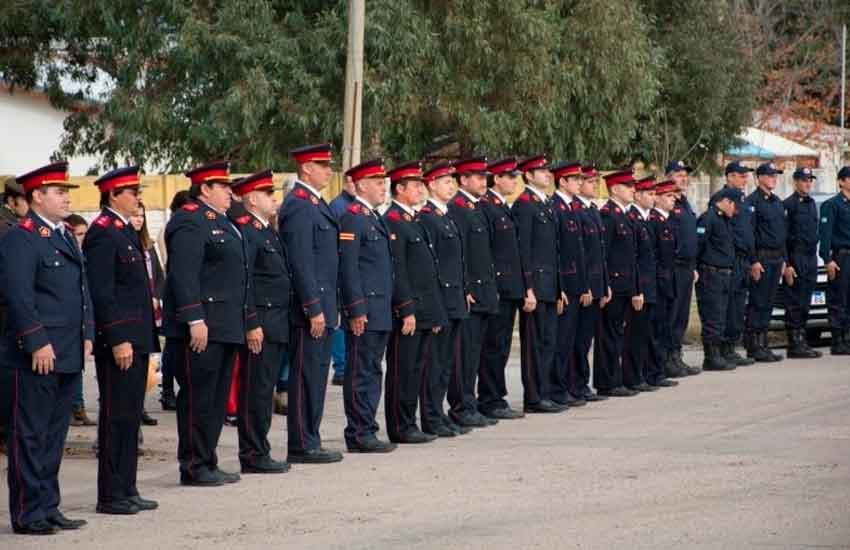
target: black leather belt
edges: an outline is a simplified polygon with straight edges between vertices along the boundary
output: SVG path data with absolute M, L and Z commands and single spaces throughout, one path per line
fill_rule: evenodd
M 841 256 L 850 255 L 850 248 L 839 248 L 841 249 L 837 249 L 834 253 L 835 256 Z
M 757 256 L 761 258 L 776 259 L 781 258 L 785 255 L 782 249 L 757 249 Z
M 680 259 L 676 258 L 674 262 L 676 266 L 680 267 L 684 267 L 688 268 L 693 269 L 696 263 L 696 261 L 692 259 Z
M 700 267 L 701 270 L 705 270 L 710 272 L 714 272 L 724 274 L 732 274 L 732 268 L 721 267 L 717 267 L 712 265 L 706 264 L 701 264 Z

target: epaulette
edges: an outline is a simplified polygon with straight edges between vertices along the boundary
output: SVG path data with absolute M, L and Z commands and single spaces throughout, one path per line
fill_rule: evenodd
M 459 206 L 462 207 L 467 207 L 467 201 L 461 196 L 459 196 L 454 199 L 454 203 Z
M 106 215 L 100 215 L 94 222 L 94 224 L 102 228 L 106 228 L 110 225 L 111 221 L 110 217 Z
M 571 210 L 574 212 L 578 212 L 582 210 L 584 208 L 582 203 L 580 201 L 574 200 L 573 200 L 570 205 Z
M 180 208 L 188 212 L 194 212 L 198 210 L 200 208 L 198 204 L 194 202 L 189 202 L 187 203 Z
M 304 189 L 299 187 L 293 191 L 293 196 L 294 196 L 299 199 L 305 200 L 309 199 L 310 194 Z
M 419 212 L 423 214 L 428 214 L 432 213 L 432 210 L 430 206 L 423 206 L 420 210 Z
M 32 233 L 35 229 L 35 225 L 31 218 L 27 217 L 23 217 L 17 225 L 28 232 Z
M 396 210 L 392 210 L 387 213 L 387 218 L 393 222 L 397 222 L 401 221 L 401 217 L 400 213 Z
M 251 221 L 252 217 L 252 216 L 248 215 L 244 215 L 236 219 L 236 222 L 241 225 L 246 225 Z
M 116 228 L 118 229 L 122 229 L 126 226 L 125 225 L 123 221 L 119 219 L 115 219 L 113 223 Z
M 530 193 L 526 192 L 522 192 L 524 193 L 520 194 L 517 200 L 521 202 L 530 202 L 531 198 Z
M 348 207 L 348 211 L 354 214 L 358 214 L 361 213 L 362 209 L 362 205 L 356 202 L 354 202 Z
M 501 206 L 502 202 L 498 197 L 485 195 L 488 199 L 488 201 L 497 206 Z

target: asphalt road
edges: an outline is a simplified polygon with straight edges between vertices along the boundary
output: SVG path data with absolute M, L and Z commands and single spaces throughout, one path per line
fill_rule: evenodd
M 72 450 L 62 468 L 63 508 L 67 515 L 90 520 L 85 530 L 38 538 L 11 536 L 7 502 L 0 503 L 0 549 L 89 548 L 164 550 L 173 548 L 408 549 L 432 548 L 545 549 L 752 549 L 850 548 L 850 359 L 826 357 L 815 361 L 786 361 L 776 365 L 750 367 L 730 373 L 706 373 L 665 391 L 573 409 L 562 415 L 537 415 L 424 446 L 407 446 L 387 455 L 347 455 L 342 463 L 324 466 L 296 466 L 285 476 L 244 476 L 239 484 L 220 488 L 183 488 L 177 485 L 175 415 L 161 412 L 152 393 L 147 406 L 161 424 L 144 430 L 146 454 L 141 461 L 139 486 L 144 496 L 160 501 L 160 510 L 129 517 L 95 515 L 96 463 L 89 450 L 94 428 L 73 428 L 69 440 Z M 339 388 L 331 387 L 323 430 L 327 447 L 342 448 L 342 400 Z M 237 469 L 235 428 L 225 428 L 219 452 L 224 469 Z M 276 416 L 271 440 L 278 456 L 284 447 L 284 421 Z M 510 386 L 514 403 L 521 400 L 518 363 L 510 364 Z M 94 383 L 88 379 L 89 408 L 95 410 Z

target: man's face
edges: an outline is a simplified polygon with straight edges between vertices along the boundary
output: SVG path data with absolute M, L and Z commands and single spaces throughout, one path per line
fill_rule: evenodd
M 718 208 L 723 212 L 725 216 L 730 218 L 735 215 L 736 206 L 735 202 L 728 198 L 724 198 L 716 203 Z
M 814 185 L 814 179 L 807 178 L 805 179 L 794 179 L 794 185 L 797 192 L 803 195 L 807 195 L 811 193 Z
M 424 185 L 422 181 L 417 179 L 409 179 L 396 185 L 396 198 L 402 203 L 409 206 L 412 206 L 420 203 L 424 195 Z
M 383 178 L 378 177 L 376 178 L 364 178 L 356 183 L 356 193 L 370 204 L 372 208 L 376 208 L 385 202 L 386 196 L 386 186 Z
M 630 204 L 634 199 L 634 187 L 629 185 L 615 184 L 610 190 L 611 195 L 615 198 L 620 202 L 626 205 Z
M 475 197 L 482 197 L 486 192 L 487 187 L 486 176 L 479 173 L 463 174 L 460 179 L 461 187 L 470 194 Z
M 550 185 L 551 177 L 551 173 L 549 170 L 541 169 L 537 169 L 526 172 L 526 178 L 527 182 L 540 189 L 544 189 Z
M 356 193 L 355 185 L 351 176 L 344 176 L 343 185 L 343 189 L 352 195 Z
M 320 191 L 326 187 L 330 182 L 333 175 L 333 171 L 330 162 L 324 161 L 315 161 L 303 164 L 302 167 L 304 181 L 317 190 Z
M 29 205 L 24 197 L 15 197 L 10 201 L 12 210 L 18 218 L 23 218 L 28 213 L 29 209 Z
M 135 214 L 139 207 L 140 197 L 140 190 L 136 187 L 127 187 L 129 188 L 119 189 L 112 192 L 111 205 L 114 209 L 126 218 Z
M 689 185 L 689 173 L 685 170 L 678 170 L 670 174 L 670 178 L 676 183 L 677 189 L 681 192 L 685 192 Z
M 850 193 L 850 178 L 845 178 L 843 179 L 839 179 L 838 182 L 839 189 L 843 191 L 845 193 Z
M 86 235 L 87 227 L 85 224 L 79 224 L 72 227 L 73 234 L 79 246 L 82 247 L 83 241 Z
M 656 199 L 656 192 L 653 190 L 649 190 L 647 191 L 643 191 L 635 192 L 635 201 L 641 208 L 645 210 L 649 210 L 654 207 Z
M 584 177 L 580 186 L 579 190 L 579 194 L 586 198 L 596 198 L 598 195 L 598 177 L 594 176 L 592 177 Z
M 456 187 L 454 178 L 450 175 L 445 175 L 432 181 L 428 186 L 430 194 L 439 201 L 445 204 L 449 202 L 456 192 Z
M 64 187 L 51 186 L 38 189 L 33 193 L 33 200 L 39 213 L 53 223 L 57 223 L 65 219 L 71 213 L 70 208 L 71 204 L 69 190 Z
M 758 177 L 758 186 L 769 191 L 773 191 L 776 187 L 777 183 L 777 179 L 776 175 L 762 175 Z
M 278 202 L 274 195 L 274 190 L 256 190 L 250 192 L 246 197 L 246 201 L 255 212 L 265 220 L 269 221 L 276 211 L 278 206 Z
M 202 195 L 209 205 L 220 212 L 225 212 L 230 208 L 232 201 L 232 192 L 229 185 L 222 183 L 212 183 L 210 184 L 202 184 Z
M 660 195 L 656 195 L 655 202 L 655 206 L 660 209 L 666 212 L 670 211 L 674 208 L 676 199 L 676 194 L 671 192 Z
M 561 190 L 571 196 L 575 196 L 579 191 L 582 181 L 581 177 L 575 176 L 571 176 L 559 179 L 559 183 Z
M 510 173 L 503 174 L 494 176 L 494 184 L 493 188 L 500 194 L 504 196 L 512 195 L 516 191 L 517 183 L 517 176 Z
M 727 182 L 730 186 L 743 191 L 748 183 L 749 176 L 749 172 L 740 173 L 732 172 L 726 175 Z

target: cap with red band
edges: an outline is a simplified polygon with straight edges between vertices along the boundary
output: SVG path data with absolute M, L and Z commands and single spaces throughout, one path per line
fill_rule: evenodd
M 455 171 L 454 167 L 450 163 L 442 162 L 435 165 L 423 174 L 424 180 L 428 183 L 445 176 L 451 176 Z
M 78 188 L 79 186 L 68 182 L 68 163 L 64 161 L 60 161 L 42 167 L 16 178 L 16 182 L 22 187 L 25 193 L 42 187 L 55 186 L 60 186 L 70 188 Z
M 242 196 L 253 191 L 265 191 L 274 190 L 273 173 L 271 170 L 264 170 L 234 181 L 232 187 L 235 194 Z
M 536 156 L 530 157 L 524 160 L 519 163 L 518 168 L 521 172 L 528 172 L 532 170 L 541 169 L 545 169 L 547 166 L 547 160 L 545 155 L 538 155 Z
M 487 157 L 472 157 L 455 162 L 454 166 L 456 173 L 463 175 L 476 173 L 481 174 L 485 174 L 488 172 L 487 161 Z
M 580 162 L 564 162 L 552 167 L 551 170 L 556 181 L 560 178 L 564 178 L 574 176 L 582 176 L 582 168 Z
M 670 180 L 665 180 L 658 183 L 655 188 L 657 195 L 660 195 L 669 193 L 673 193 L 677 191 L 677 186 L 674 181 Z
M 393 184 L 405 179 L 423 179 L 422 168 L 422 161 L 413 161 L 411 162 L 405 163 L 398 166 L 389 171 L 387 174 Z
M 290 151 L 290 156 L 299 164 L 304 164 L 308 162 L 330 162 L 332 159 L 332 145 L 326 143 L 322 144 L 309 145 L 294 149 Z
M 595 166 L 591 165 L 587 166 L 582 166 L 582 176 L 586 178 L 594 178 L 598 176 L 598 172 Z
M 656 181 L 655 176 L 648 176 L 638 180 L 635 184 L 635 191 L 647 191 L 654 190 L 656 186 Z
M 345 172 L 345 175 L 351 177 L 354 182 L 355 182 L 368 178 L 385 178 L 386 174 L 384 164 L 384 160 L 381 158 L 377 158 L 360 164 L 351 168 Z
M 199 185 L 205 183 L 223 183 L 230 184 L 230 165 L 229 161 L 222 161 L 199 166 L 185 173 L 184 175 L 190 179 L 192 185 Z
M 508 157 L 492 163 L 488 165 L 487 170 L 494 175 L 502 175 L 506 174 L 517 175 L 521 172 L 518 169 L 518 162 L 516 157 Z
M 131 166 L 115 169 L 99 177 L 94 183 L 99 189 L 102 194 L 118 188 L 135 187 L 140 187 L 139 170 L 139 166 Z
M 609 174 L 604 177 L 606 185 L 609 189 L 615 185 L 622 185 L 633 186 L 635 183 L 632 170 L 624 170 Z

